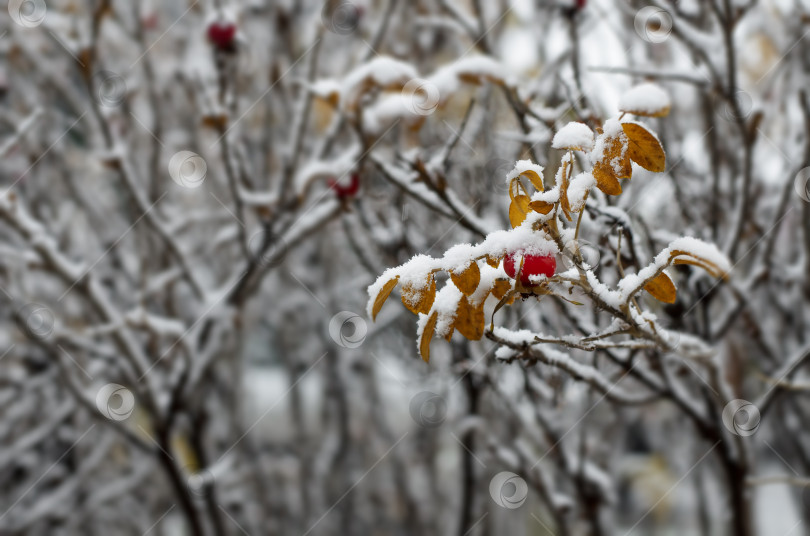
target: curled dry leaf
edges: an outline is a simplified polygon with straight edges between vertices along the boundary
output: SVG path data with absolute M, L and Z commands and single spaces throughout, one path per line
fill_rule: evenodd
M 674 257 L 673 264 L 678 265 L 682 265 L 686 264 L 701 267 L 714 277 L 728 281 L 729 275 L 715 264 L 708 260 L 696 257 L 692 255 L 687 255 L 682 252 L 674 251 L 670 257 Z
M 379 312 L 392 291 L 398 283 L 399 276 L 397 276 L 390 280 L 385 284 L 377 295 L 374 302 L 372 312 L 372 320 L 376 320 L 376 317 Z
M 509 217 L 511 225 L 514 228 L 518 227 L 525 219 L 529 211 L 530 198 L 525 195 L 518 195 L 513 198 L 509 208 Z
M 677 289 L 669 276 L 665 273 L 661 272 L 644 286 L 644 289 L 659 301 L 672 304 L 676 302 Z
M 570 213 L 571 212 L 571 208 L 568 197 L 569 175 L 570 164 L 564 163 L 564 167 L 562 175 L 562 180 L 559 193 L 560 206 L 565 217 L 570 221 L 572 220 Z
M 468 296 L 474 293 L 478 286 L 480 281 L 480 270 L 476 262 L 472 262 L 467 268 L 457 274 L 452 272 L 449 274 L 454 285 L 466 296 Z
M 415 314 L 421 313 L 426 314 L 430 311 L 434 301 L 436 293 L 436 283 L 432 273 L 428 278 L 427 284 L 421 288 L 417 288 L 409 284 L 403 284 L 401 292 L 402 298 L 402 302 L 408 310 Z
M 438 318 L 438 313 L 434 311 L 429 317 L 424 328 L 421 332 L 419 339 L 419 349 L 421 357 L 425 362 L 429 362 L 430 358 L 430 343 L 433 336 Z
M 638 164 L 645 169 L 654 172 L 661 172 L 665 170 L 665 154 L 662 146 L 657 137 L 644 126 L 639 123 L 631 122 L 622 123 L 622 127 L 629 141 L 628 146 L 627 153 L 630 159 Z
M 520 175 L 528 178 L 536 190 L 541 192 L 544 191 L 544 187 L 543 183 L 542 178 L 536 171 L 532 170 L 524 170 Z

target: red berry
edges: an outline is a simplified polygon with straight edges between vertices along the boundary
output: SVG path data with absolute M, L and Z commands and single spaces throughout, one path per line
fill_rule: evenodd
M 575 0 L 575 5 L 578 10 L 582 10 L 586 5 L 586 0 Z
M 514 279 L 520 266 L 521 258 L 523 259 L 523 265 L 520 278 L 521 283 L 525 286 L 533 286 L 536 285 L 529 280 L 530 276 L 539 275 L 545 275 L 549 278 L 553 276 L 556 270 L 556 260 L 554 256 L 548 255 L 523 255 L 519 253 L 509 253 L 504 260 L 504 269 L 507 275 Z
M 345 186 L 339 183 L 337 179 L 331 177 L 328 181 L 328 185 L 335 193 L 339 199 L 343 199 L 353 197 L 358 193 L 360 185 L 360 176 L 355 172 L 351 177 L 349 184 Z
M 215 21 L 209 25 L 207 32 L 207 36 L 210 42 L 218 48 L 225 50 L 232 49 L 235 43 L 235 38 L 237 29 L 234 23 L 227 21 Z
M 157 28 L 159 21 L 158 16 L 156 12 L 153 12 L 146 14 L 142 17 L 141 22 L 142 26 L 144 30 L 153 30 Z

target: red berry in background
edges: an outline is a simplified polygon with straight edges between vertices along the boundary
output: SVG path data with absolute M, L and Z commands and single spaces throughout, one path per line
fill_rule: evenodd
M 328 181 L 328 185 L 335 193 L 339 199 L 343 199 L 353 197 L 358 193 L 360 185 L 360 176 L 355 172 L 351 177 L 349 184 L 345 185 L 340 184 L 337 179 L 331 177 Z
M 530 276 L 539 275 L 545 275 L 550 278 L 555 274 L 556 268 L 556 260 L 554 256 L 550 255 L 523 255 L 519 253 L 509 253 L 504 260 L 504 269 L 507 275 L 514 279 L 520 266 L 521 258 L 523 259 L 523 265 L 520 278 L 521 283 L 525 286 L 533 286 L 536 285 L 529 280 Z
M 588 0 L 575 0 L 575 5 L 578 10 L 582 10 L 586 5 L 586 1 Z
M 235 46 L 235 38 L 237 30 L 236 24 L 229 21 L 220 20 L 212 22 L 208 27 L 207 32 L 208 40 L 219 49 L 229 51 L 233 50 Z
M 158 26 L 159 21 L 158 16 L 156 12 L 151 12 L 142 16 L 141 22 L 143 29 L 148 31 L 155 30 Z

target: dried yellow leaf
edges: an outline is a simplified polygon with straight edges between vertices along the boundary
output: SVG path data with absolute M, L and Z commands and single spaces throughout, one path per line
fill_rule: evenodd
M 707 260 L 701 258 L 697 258 L 691 255 L 687 256 L 678 256 L 681 255 L 687 255 L 683 252 L 675 251 L 671 253 L 671 258 L 676 257 L 672 263 L 676 265 L 683 265 L 685 264 L 697 266 L 704 269 L 714 277 L 720 278 L 724 280 L 728 280 L 728 274 L 721 269 L 715 264 Z
M 509 217 L 512 228 L 518 227 L 525 219 L 529 211 L 530 198 L 525 195 L 519 195 L 514 197 L 513 201 L 510 203 L 509 212 Z
M 492 295 L 501 300 L 512 288 L 512 283 L 510 280 L 502 279 L 497 279 L 494 283 L 493 287 L 491 291 Z
M 455 273 L 451 272 L 450 276 L 453 283 L 464 295 L 468 296 L 474 293 L 478 286 L 480 281 L 480 271 L 476 262 L 472 262 L 469 266 L 459 273 Z
M 543 201 L 532 201 L 529 205 L 530 209 L 536 212 L 546 215 L 550 213 L 554 206 L 554 204 Z
M 675 303 L 676 300 L 677 290 L 674 284 L 670 278 L 666 273 L 663 272 L 651 280 L 644 286 L 644 290 L 651 294 L 656 300 L 666 303 Z
M 619 195 L 622 190 L 618 178 L 629 178 L 632 173 L 632 168 L 629 157 L 627 153 L 627 137 L 622 134 L 618 136 L 610 137 L 605 141 L 603 153 L 601 157 L 594 165 L 592 174 L 596 180 L 597 187 L 607 195 Z
M 487 255 L 486 257 L 486 261 L 488 265 L 494 268 L 498 268 L 499 265 L 501 260 L 501 257 L 495 257 Z
M 475 308 L 468 301 L 466 296 L 463 296 L 459 302 L 453 323 L 453 327 L 461 334 L 469 340 L 480 340 L 483 336 L 485 324 L 485 319 L 483 301 Z
M 671 106 L 667 106 L 654 111 L 641 110 L 639 109 L 620 109 L 621 112 L 627 113 L 639 116 L 654 117 L 664 117 L 668 115 L 671 109 Z
M 418 288 L 409 284 L 403 284 L 401 293 L 402 297 L 402 302 L 406 308 L 415 314 L 423 313 L 427 314 L 432 306 L 436 293 L 436 285 L 435 280 L 431 274 L 428 278 L 428 282 L 424 287 Z
M 562 164 L 567 167 L 563 169 L 562 177 L 562 181 L 559 192 L 560 206 L 566 218 L 570 221 L 572 220 L 570 213 L 571 209 L 567 193 L 569 185 L 568 170 L 568 163 Z
M 372 320 L 376 320 L 376 317 L 379 312 L 392 291 L 398 283 L 399 276 L 396 277 L 388 281 L 382 288 L 375 298 L 372 310 Z
M 629 122 L 627 123 L 622 123 L 622 127 L 629 141 L 628 146 L 627 153 L 630 159 L 649 171 L 660 172 L 665 170 L 665 162 L 666 160 L 664 150 L 656 136 L 641 124 Z
M 429 317 L 425 326 L 420 335 L 419 341 L 419 349 L 421 357 L 425 362 L 429 362 L 430 358 L 430 343 L 434 333 L 438 317 L 438 313 L 434 311 Z
M 537 190 L 542 192 L 544 189 L 542 178 L 536 171 L 532 170 L 526 170 L 521 173 L 522 176 L 526 176 L 530 181 L 535 188 Z

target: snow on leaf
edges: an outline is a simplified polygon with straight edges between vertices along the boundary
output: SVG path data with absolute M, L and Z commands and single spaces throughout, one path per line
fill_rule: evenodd
M 615 136 L 608 136 L 602 144 L 603 152 L 598 155 L 593 167 L 593 174 L 598 188 L 607 195 L 619 195 L 623 191 L 618 178 L 630 178 L 632 169 L 627 152 L 627 137 L 622 133 Z M 600 144 L 596 144 L 595 152 Z
M 403 283 L 401 291 L 401 300 L 405 307 L 414 314 L 422 313 L 427 314 L 430 310 L 433 304 L 436 294 L 436 285 L 435 278 L 429 275 L 426 281 L 422 286 L 417 283 Z
M 651 83 L 645 83 L 633 87 L 622 96 L 619 101 L 619 111 L 626 113 L 630 113 L 636 115 L 652 117 L 663 117 L 669 114 L 671 106 L 671 102 L 669 97 L 665 91 L 658 85 Z
M 451 272 L 450 275 L 452 281 L 461 292 L 467 296 L 473 294 L 478 286 L 481 278 L 481 274 L 477 263 L 473 262 L 466 268 L 459 272 Z
M 544 168 L 534 163 L 530 160 L 519 160 L 514 167 L 507 175 L 506 180 L 507 185 L 510 186 L 513 180 L 523 176 L 527 177 L 531 181 L 533 186 L 539 191 L 543 191 L 543 174 Z
M 592 173 L 582 172 L 577 175 L 571 180 L 567 190 L 568 201 L 572 212 L 579 212 L 584 208 L 586 199 L 590 191 L 596 184 L 596 180 Z
M 368 62 L 361 64 L 349 73 L 342 82 L 341 93 L 345 104 L 352 105 L 356 103 L 358 97 L 373 87 L 385 89 L 399 89 L 410 80 L 419 77 L 416 69 L 408 63 L 386 56 L 378 56 Z
M 559 130 L 554 137 L 552 141 L 552 148 L 559 149 L 589 151 L 593 150 L 594 140 L 594 133 L 586 124 L 579 122 L 570 122 Z

